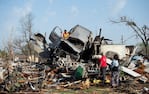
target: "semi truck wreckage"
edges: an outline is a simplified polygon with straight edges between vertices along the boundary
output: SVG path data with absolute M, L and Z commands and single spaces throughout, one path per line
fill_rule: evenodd
M 95 36 L 95 39 L 92 32 L 93 31 L 91 31 L 84 27 L 80 25 L 77 25 L 70 29 L 68 39 L 64 39 L 61 34 L 63 31 L 60 27 L 56 26 L 51 32 L 49 36 L 50 43 L 47 43 L 45 36 L 40 33 L 38 33 L 34 34 L 31 40 L 31 42 L 33 46 L 35 51 L 38 53 L 39 57 L 39 62 L 25 63 L 17 63 L 17 64 L 10 67 L 10 66 L 6 68 L 0 68 L 2 70 L 1 73 L 0 80 L 1 78 L 1 89 L 9 91 L 18 91 L 23 90 L 24 87 L 27 90 L 31 89 L 33 91 L 39 90 L 43 88 L 50 88 L 59 86 L 64 87 L 68 87 L 78 83 L 81 83 L 81 88 L 84 87 L 89 88 L 91 80 L 95 85 L 101 81 L 95 79 L 99 79 L 99 76 L 98 59 L 102 56 L 99 54 L 104 53 L 107 57 L 107 62 L 109 67 L 111 63 L 113 57 L 116 53 L 119 57 L 121 62 L 120 63 L 120 70 L 124 73 L 122 74 L 127 74 L 127 76 L 122 76 L 120 81 L 128 79 L 126 77 L 130 77 L 131 81 L 138 80 L 144 83 L 149 82 L 148 77 L 149 79 L 148 70 L 149 68 L 144 68 L 143 73 L 145 73 L 148 75 L 143 75 L 143 74 L 134 70 L 138 68 L 133 66 L 137 63 L 131 63 L 134 62 L 138 62 L 133 60 L 137 47 L 118 44 L 114 44 L 110 43 L 112 40 L 104 38 L 106 37 L 101 36 L 101 28 L 99 31 L 99 35 Z M 107 76 L 107 83 L 110 83 L 110 78 L 111 77 Z M 149 63 L 144 63 L 143 62 L 144 66 L 149 66 Z M 110 69 L 108 66 L 107 70 L 107 74 L 109 74 Z M 7 76 L 3 76 L 6 71 Z M 15 86 L 17 88 L 12 88 Z

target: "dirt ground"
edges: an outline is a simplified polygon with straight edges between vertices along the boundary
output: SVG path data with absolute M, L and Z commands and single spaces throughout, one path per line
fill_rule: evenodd
M 142 84 L 140 83 L 135 84 L 125 83 L 121 83 L 121 85 L 120 86 L 116 88 L 113 88 L 109 85 L 111 84 L 106 84 L 105 86 L 97 85 L 91 85 L 89 88 L 83 89 L 80 88 L 79 83 L 78 85 L 76 84 L 75 86 L 71 86 L 66 88 L 59 87 L 59 86 L 52 88 L 52 87 L 49 89 L 42 89 L 39 91 L 32 91 L 20 92 L 22 91 L 18 92 L 10 92 L 10 94 L 149 94 L 149 92 L 144 92 L 144 87 L 149 87 L 149 83 Z M 7 94 L 9 93 L 3 92 L 0 93 L 1 94 Z
M 106 87 L 99 87 L 93 86 L 87 89 L 66 89 L 68 88 L 62 89 L 48 89 L 50 90 L 44 89 L 46 90 L 42 89 L 43 90 L 36 92 L 38 91 L 30 92 L 15 92 L 15 94 L 129 94 L 127 93 L 122 93 L 118 91 L 115 91 L 114 89 Z

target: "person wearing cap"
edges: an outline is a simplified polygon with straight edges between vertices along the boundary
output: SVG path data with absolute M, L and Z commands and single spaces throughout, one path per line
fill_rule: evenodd
M 66 31 L 68 30 L 64 30 L 63 34 L 63 38 L 66 39 L 68 39 L 69 35 L 69 32 Z

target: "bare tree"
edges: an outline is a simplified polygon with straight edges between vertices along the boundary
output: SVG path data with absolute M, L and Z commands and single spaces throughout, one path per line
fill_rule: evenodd
M 137 35 L 141 40 L 145 49 L 145 55 L 149 56 L 147 55 L 149 55 L 148 52 L 148 48 L 149 42 L 148 44 L 149 40 L 149 29 L 145 24 L 143 27 L 139 27 L 134 21 L 126 19 L 128 18 L 124 16 L 125 17 L 121 17 L 119 21 L 111 21 L 114 23 L 126 23 L 126 25 L 130 26 Z
M 0 50 L 0 58 L 5 59 L 8 55 L 8 53 L 4 50 Z
M 14 55 L 13 42 L 13 32 L 14 30 L 12 26 L 10 33 L 8 34 L 11 34 L 7 36 L 9 36 L 6 41 L 3 41 L 4 49 L 5 50 L 1 51 L 6 53 L 4 54 L 4 56 L 5 54 L 4 59 L 10 60 L 14 60 Z
M 15 49 L 16 53 L 23 53 L 24 55 L 28 55 L 28 51 L 25 50 L 25 46 L 26 44 L 24 40 L 20 38 L 15 38 L 13 42 L 14 43 L 13 48 Z
M 13 60 L 14 59 L 14 55 L 13 46 L 12 42 L 8 41 L 7 47 L 5 47 L 8 52 L 8 58 L 9 60 Z
M 27 44 L 28 52 L 28 56 L 32 54 L 31 46 L 30 43 L 30 39 L 32 34 L 33 22 L 32 24 L 33 18 L 32 14 L 28 14 L 23 18 L 21 20 L 21 28 L 23 35 L 23 37 L 25 41 Z
M 22 36 L 20 37 L 16 37 L 13 42 L 15 44 L 13 46 L 15 50 L 19 51 L 23 54 L 29 57 L 29 56 L 34 55 L 34 52 L 31 41 L 30 40 L 32 35 L 33 29 L 33 17 L 31 13 L 28 14 L 21 19 L 20 22 L 20 26 L 19 31 L 21 32 Z

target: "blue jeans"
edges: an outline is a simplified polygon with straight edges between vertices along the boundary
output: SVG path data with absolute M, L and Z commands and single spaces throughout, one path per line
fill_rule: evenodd
M 119 71 L 112 71 L 111 78 L 111 85 L 114 86 L 118 86 L 119 84 Z

